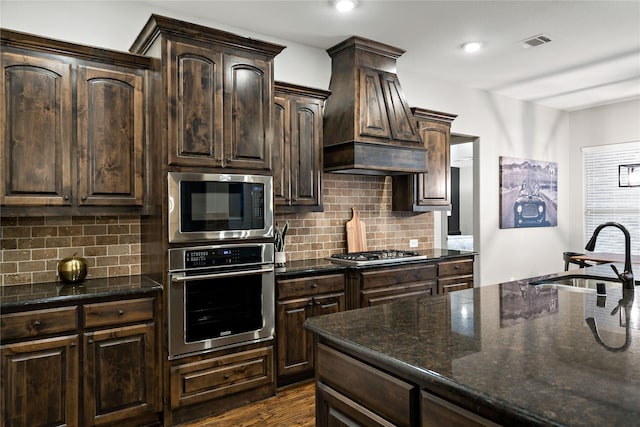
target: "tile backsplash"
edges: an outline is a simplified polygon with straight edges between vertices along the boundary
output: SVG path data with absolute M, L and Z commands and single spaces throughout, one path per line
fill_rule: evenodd
M 85 258 L 88 265 L 88 278 L 114 277 L 141 273 L 140 216 L 78 217 L 1 217 L 0 222 L 0 247 L 2 254 L 0 261 L 0 285 L 13 285 L 57 281 L 57 264 L 60 259 L 76 254 Z M 361 220 L 366 223 L 366 237 L 369 250 L 388 249 L 409 249 L 409 239 L 419 239 L 419 249 L 433 248 L 433 216 L 431 212 L 423 213 L 391 212 L 391 177 L 331 174 L 326 172 L 323 176 L 323 196 L 324 212 L 292 214 L 276 214 L 276 221 L 281 225 L 288 221 L 290 226 L 286 241 L 287 259 L 321 258 L 347 250 L 345 224 L 352 216 L 351 208 L 355 207 Z
M 409 249 L 409 239 L 419 239 L 419 249 L 433 249 L 433 213 L 392 212 L 391 207 L 391 177 L 324 173 L 323 178 L 323 198 L 324 212 L 292 214 L 276 214 L 276 220 L 281 227 L 288 220 L 290 225 L 286 240 L 285 252 L 288 260 L 297 260 L 307 258 L 324 258 L 332 254 L 346 251 L 346 222 L 352 218 L 352 207 L 355 207 L 359 217 L 366 225 L 366 235 L 368 250 L 391 249 Z
M 57 281 L 57 263 L 62 259 L 76 254 L 86 259 L 88 268 L 87 278 L 97 278 L 121 276 L 140 273 L 140 216 L 111 216 L 105 217 L 85 216 L 79 217 L 1 217 L 0 222 L 0 247 L 2 254 L 0 261 L 1 285 L 13 285 Z

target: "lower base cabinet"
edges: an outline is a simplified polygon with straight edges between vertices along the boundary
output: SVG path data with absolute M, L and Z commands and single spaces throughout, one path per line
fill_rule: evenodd
M 391 427 L 395 426 L 412 427 L 494 427 L 499 425 L 492 421 L 437 396 L 415 384 L 355 358 L 327 345 L 320 343 L 318 347 L 316 394 L 316 426 L 321 427 Z
M 2 314 L 0 357 L 2 381 L 1 416 L 4 427 L 61 426 L 142 425 L 159 424 L 162 409 L 161 400 L 161 371 L 155 318 L 159 316 L 158 295 L 123 300 L 83 302 L 70 305 Z
M 1 392 L 2 426 L 78 426 L 79 355 L 78 334 L 45 339 L 39 339 L 0 346 L 2 357 L 2 385 Z
M 309 317 L 345 311 L 345 274 L 327 274 L 323 275 L 284 279 L 278 279 L 276 285 L 277 292 L 276 313 L 277 359 L 277 383 L 281 386 L 313 377 L 314 373 L 314 365 L 313 334 L 303 328 L 304 321 Z

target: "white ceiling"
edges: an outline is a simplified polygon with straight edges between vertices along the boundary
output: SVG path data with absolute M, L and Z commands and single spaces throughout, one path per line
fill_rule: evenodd
M 490 1 L 360 0 L 359 6 L 348 15 L 339 13 L 330 7 L 329 0 L 290 0 L 286 1 L 258 0 L 206 0 L 192 1 L 146 0 L 150 4 L 168 10 L 323 49 L 327 49 L 352 35 L 356 35 L 394 46 L 408 51 L 397 61 L 404 67 L 443 80 L 470 87 L 492 91 L 511 97 L 569 111 L 640 97 L 640 0 L 520 1 Z M 542 33 L 552 39 L 550 43 L 527 49 L 521 47 L 521 40 Z M 484 51 L 466 56 L 458 47 L 469 39 L 485 42 Z

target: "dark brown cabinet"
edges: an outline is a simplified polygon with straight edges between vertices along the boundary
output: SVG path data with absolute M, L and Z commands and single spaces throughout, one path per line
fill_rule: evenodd
M 2 314 L 2 344 L 0 348 L 3 383 L 2 392 L 2 418 L 7 426 L 56 425 L 78 426 L 109 425 L 120 423 L 151 423 L 158 420 L 161 409 L 161 368 L 157 337 L 157 325 L 153 319 L 158 313 L 156 296 L 133 299 L 74 305 Z
M 366 269 L 352 272 L 352 278 L 359 300 L 354 302 L 353 308 L 365 307 L 382 304 L 405 299 L 414 299 L 426 296 L 435 295 L 437 291 L 436 280 L 437 272 L 435 264 L 406 265 L 399 267 L 387 267 Z
M 4 172 L 0 177 L 0 204 L 8 208 L 7 214 L 13 214 L 12 207 L 41 207 L 35 214 L 116 213 L 117 208 L 134 208 L 141 212 L 145 202 L 145 122 L 146 106 L 145 95 L 149 58 L 73 45 L 2 29 L 2 75 L 0 79 L 2 101 L 6 107 L 0 121 L 4 131 L 0 141 Z M 65 206 L 67 210 L 52 210 L 52 208 Z M 21 215 L 30 213 L 22 208 Z M 132 211 L 120 209 L 122 213 Z
M 32 426 L 39 425 L 62 426 L 79 426 L 78 408 L 80 340 L 77 330 L 76 306 L 16 313 L 3 314 L 1 321 L 1 338 L 3 342 L 0 349 L 2 385 L 1 394 L 1 417 L 4 426 Z
M 328 97 L 329 92 L 316 89 L 312 89 L 281 82 L 275 82 L 274 116 L 273 166 L 275 206 L 277 212 L 322 211 L 322 154 L 323 132 L 322 134 L 324 100 Z
M 417 392 L 417 387 L 323 344 L 318 344 L 318 352 L 316 414 L 316 426 L 407 426 L 416 425 L 412 421 L 418 408 L 414 397 Z
M 473 275 L 473 269 L 474 257 L 472 257 L 455 259 L 444 261 L 438 263 L 438 294 L 445 293 L 468 288 L 473 288 L 474 284 Z
M 401 176 L 393 176 L 392 181 L 392 209 L 396 211 L 416 211 L 451 210 L 450 147 L 450 126 L 456 115 L 418 108 L 413 108 L 412 112 L 426 149 L 426 165 L 427 173 Z
M 420 135 L 414 123 L 410 109 L 405 99 L 397 75 L 374 69 L 364 67 L 359 70 L 359 109 L 360 136 L 382 138 L 386 140 L 393 139 L 398 141 L 421 142 Z
M 166 95 L 156 94 L 159 107 L 156 125 L 159 139 L 166 140 L 168 165 L 243 169 L 271 172 L 271 152 L 273 125 L 273 59 L 284 47 L 237 36 L 229 33 L 152 14 L 130 51 L 160 58 L 157 91 L 166 90 Z
M 154 315 L 154 298 L 142 298 L 130 300 L 88 304 L 83 307 L 85 331 L 83 335 L 83 348 L 84 358 L 83 371 L 84 425 L 103 425 L 134 419 L 160 411 L 160 367 L 157 350 Z
M 277 349 L 277 377 L 279 386 L 313 376 L 314 366 L 313 335 L 302 327 L 307 318 L 314 316 L 339 312 L 345 310 L 345 274 L 330 274 L 324 275 L 277 280 L 276 327 Z

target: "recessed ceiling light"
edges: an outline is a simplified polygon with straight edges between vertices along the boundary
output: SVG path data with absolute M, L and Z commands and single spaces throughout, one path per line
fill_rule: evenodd
M 469 53 L 473 53 L 478 51 L 483 47 L 483 43 L 479 42 L 467 42 L 461 45 L 461 46 L 465 52 Z
M 339 11 L 342 12 L 346 12 L 350 11 L 356 7 L 359 1 L 355 0 L 333 0 L 332 3 L 335 8 Z

